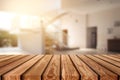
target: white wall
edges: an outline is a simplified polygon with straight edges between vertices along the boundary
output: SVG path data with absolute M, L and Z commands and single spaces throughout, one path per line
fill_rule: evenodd
M 103 50 L 107 50 L 107 40 L 113 38 L 115 36 L 119 37 L 120 39 L 120 27 L 116 28 L 114 26 L 114 22 L 116 21 L 120 21 L 120 7 L 116 8 L 111 9 L 98 12 L 90 14 L 89 15 L 89 20 L 87 21 L 89 21 L 88 25 L 90 26 L 88 27 L 97 26 L 98 30 L 98 36 L 97 34 L 98 38 L 97 45 L 98 43 L 97 47 L 98 49 Z M 108 31 L 109 28 L 112 28 L 114 30 L 113 33 L 109 34 Z
M 98 30 L 97 37 L 97 49 L 102 50 L 107 50 L 107 40 L 109 39 L 113 39 L 114 37 L 115 36 L 119 38 L 120 38 L 120 27 L 114 27 L 114 23 L 117 21 L 120 21 L 120 7 L 113 7 L 115 8 L 100 11 L 94 12 L 86 15 L 84 14 L 77 14 L 73 13 L 72 15 L 72 13 L 66 16 L 65 16 L 61 19 L 61 23 L 62 29 L 68 29 L 69 38 L 68 39 L 68 45 L 71 47 L 75 46 L 79 46 L 81 48 L 86 48 L 87 46 L 87 40 L 86 36 L 87 36 L 86 32 L 87 28 L 85 27 L 89 26 L 87 27 L 92 27 L 97 26 L 97 32 Z M 108 29 L 113 29 L 113 32 L 110 34 L 109 35 Z M 76 20 L 77 18 L 78 22 L 76 24 Z
M 67 29 L 68 31 L 68 46 L 71 47 L 76 47 L 85 48 L 86 46 L 86 15 L 72 14 L 70 14 L 65 16 L 60 20 L 62 20 L 61 23 L 62 29 Z

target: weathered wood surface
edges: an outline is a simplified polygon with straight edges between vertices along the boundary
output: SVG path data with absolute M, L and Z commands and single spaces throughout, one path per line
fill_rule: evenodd
M 86 80 L 97 80 L 98 76 L 95 72 L 91 69 L 81 60 L 76 56 L 74 55 L 70 55 L 70 56 L 72 60 L 79 72 L 81 76 L 81 79 Z
M 69 55 L 62 55 L 61 60 L 61 65 L 62 79 L 65 80 L 79 80 L 80 77 L 79 74 L 75 68 L 72 62 L 68 56 Z
M 0 80 L 120 80 L 120 55 L 108 55 L 104 54 L 102 55 L 10 55 L 8 56 L 4 55 L 0 55 Z
M 53 56 L 53 57 L 48 66 L 43 74 L 42 78 L 44 79 L 42 80 L 60 80 L 60 55 L 57 55 Z

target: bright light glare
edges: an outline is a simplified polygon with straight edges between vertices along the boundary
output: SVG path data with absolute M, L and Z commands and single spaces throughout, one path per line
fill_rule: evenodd
M 18 14 L 20 15 L 10 13 L 2 12 L 0 12 L 0 29 L 9 30 L 14 30 L 22 28 L 28 28 L 26 29 L 36 28 L 40 27 L 40 18 L 38 16 L 34 16 L 22 15 Z
M 12 26 L 12 19 L 13 19 L 15 15 L 14 14 L 10 14 L 2 12 L 0 12 L 0 29 L 10 30 Z

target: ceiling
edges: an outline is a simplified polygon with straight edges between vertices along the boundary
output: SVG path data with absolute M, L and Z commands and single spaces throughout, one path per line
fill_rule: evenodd
M 0 10 L 3 11 L 13 12 L 23 14 L 30 14 L 39 15 L 44 13 L 47 12 L 58 9 L 61 7 L 61 3 L 60 0 L 0 0 Z
M 85 13 L 89 13 L 102 10 L 105 9 L 116 7 L 120 6 L 120 0 L 0 0 L 0 10 L 3 11 L 13 12 L 30 14 L 39 15 L 47 13 L 47 15 L 51 15 L 50 14 L 53 13 L 52 15 L 55 16 L 53 15 L 54 13 L 54 11 L 56 15 L 56 10 L 59 11 L 63 11 L 61 10 L 69 12 Z
M 62 0 L 62 9 L 69 11 L 83 13 L 89 13 L 102 10 L 111 8 L 120 6 L 120 0 Z

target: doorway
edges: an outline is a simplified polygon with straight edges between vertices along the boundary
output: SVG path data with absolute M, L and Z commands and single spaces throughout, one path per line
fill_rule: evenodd
M 95 26 L 93 27 L 91 27 L 87 28 L 87 48 L 91 48 L 96 49 L 97 47 L 97 27 Z
M 63 42 L 63 44 L 67 46 L 68 42 L 68 30 L 64 29 L 65 30 L 62 30 Z

